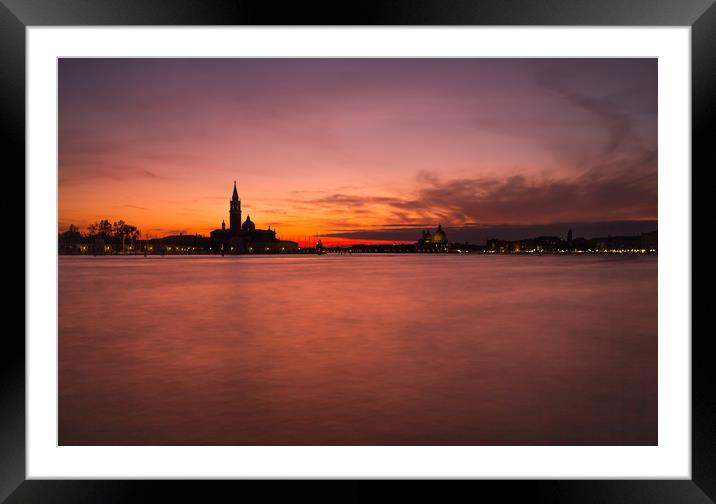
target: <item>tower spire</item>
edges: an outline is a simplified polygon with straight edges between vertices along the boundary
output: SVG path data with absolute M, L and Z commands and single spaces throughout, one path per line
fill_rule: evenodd
M 230 202 L 230 223 L 229 227 L 232 234 L 237 235 L 239 234 L 241 227 L 241 203 L 238 194 L 236 186 L 236 180 L 234 183 L 232 198 Z

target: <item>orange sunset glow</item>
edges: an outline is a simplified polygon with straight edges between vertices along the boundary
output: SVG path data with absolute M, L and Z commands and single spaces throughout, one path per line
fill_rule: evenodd
M 535 226 L 556 223 L 651 221 L 657 218 L 656 105 L 656 60 L 312 59 L 109 59 L 63 59 L 59 60 L 59 231 L 72 224 L 82 229 L 98 219 L 123 220 L 138 226 L 144 237 L 185 233 L 207 235 L 225 220 L 234 179 L 246 214 L 262 228 L 270 226 L 281 238 L 305 243 L 319 237 L 337 244 L 414 241 L 422 227 L 444 226 L 465 231 L 503 225 Z
M 58 60 L 59 209 L 57 251 L 57 446 L 379 446 L 656 446 L 659 442 L 659 328 L 657 59 L 70 59 Z

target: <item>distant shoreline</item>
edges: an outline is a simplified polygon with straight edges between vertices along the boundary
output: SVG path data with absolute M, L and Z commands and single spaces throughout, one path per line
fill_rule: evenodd
M 625 251 L 595 251 L 587 252 L 575 251 L 553 252 L 497 252 L 491 251 L 481 252 L 469 251 L 459 252 L 455 251 L 445 252 L 409 252 L 389 251 L 351 252 L 325 251 L 321 253 L 313 252 L 281 253 L 248 253 L 238 254 L 194 253 L 190 252 L 182 253 L 153 253 L 145 255 L 141 253 L 113 253 L 99 254 L 83 253 L 79 254 L 63 253 L 58 254 L 59 257 L 140 257 L 144 258 L 155 257 L 282 257 L 334 255 L 346 256 L 357 255 L 384 255 L 443 256 L 447 255 L 456 256 L 463 256 L 467 255 L 474 256 L 613 256 L 617 255 L 640 256 L 658 256 L 658 251 L 641 251 L 627 250 Z

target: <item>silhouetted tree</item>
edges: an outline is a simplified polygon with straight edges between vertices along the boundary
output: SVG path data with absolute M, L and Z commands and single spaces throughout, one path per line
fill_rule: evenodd
M 136 226 L 129 224 L 122 220 L 120 220 L 112 224 L 113 232 L 115 237 L 121 240 L 122 246 L 122 251 L 125 251 L 126 239 L 129 238 L 133 247 L 134 239 L 140 236 L 140 232 Z
M 126 251 L 125 250 L 126 226 L 127 227 L 126 223 L 122 220 L 120 220 L 113 223 L 112 228 L 115 236 L 121 240 L 122 248 L 122 252 Z
M 127 223 L 121 219 L 113 223 L 106 219 L 102 219 L 87 226 L 89 236 L 96 238 L 110 239 L 121 242 L 123 252 L 125 248 L 128 237 L 131 241 L 133 246 L 134 240 L 138 238 L 141 234 L 137 227 Z
M 127 236 L 130 240 L 132 247 L 134 246 L 134 241 L 140 237 L 141 233 L 139 229 L 135 226 L 127 224 L 126 228 L 127 232 Z
M 112 231 L 113 227 L 109 220 L 104 219 L 99 222 L 99 231 L 102 236 L 106 238 L 112 236 Z
M 108 220 L 104 219 L 97 222 L 93 223 L 88 226 L 88 231 L 91 236 L 98 237 L 106 238 L 112 236 L 112 224 Z

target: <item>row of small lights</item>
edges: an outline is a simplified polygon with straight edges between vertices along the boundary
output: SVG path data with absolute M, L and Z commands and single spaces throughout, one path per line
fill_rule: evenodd
M 644 253 L 655 253 L 657 249 L 604 249 L 596 250 L 588 249 L 587 251 L 579 250 L 569 250 L 559 249 L 557 253 Z M 512 253 L 540 253 L 545 251 L 542 249 L 524 249 L 520 250 L 508 251 Z M 176 251 L 192 251 L 201 250 L 196 247 L 176 247 Z M 80 245 L 80 252 L 86 252 L 88 248 L 86 245 Z M 495 250 L 490 250 L 485 253 L 505 253 Z M 111 251 L 111 247 L 107 245 L 103 248 L 107 252 Z M 167 252 L 172 250 L 172 246 L 167 246 L 166 248 Z M 153 251 L 153 246 L 149 246 L 148 251 Z M 457 253 L 463 253 L 462 249 L 457 249 Z M 270 247 L 265 247 L 266 252 L 270 251 Z M 249 247 L 249 252 L 253 252 L 253 247 Z M 236 248 L 232 246 L 230 249 L 233 252 Z M 131 251 L 134 249 L 130 246 L 127 250 Z M 285 247 L 281 247 L 281 251 L 285 252 Z M 210 252 L 213 248 L 209 248 Z M 464 251 L 466 254 L 468 251 Z
M 595 250 L 589 249 L 585 251 L 583 250 L 570 250 L 558 249 L 558 253 L 634 253 L 655 253 L 657 249 L 601 249 Z M 515 253 L 541 253 L 546 251 L 543 249 L 522 249 L 520 250 L 514 250 L 501 252 L 494 250 L 485 251 L 488 253 L 502 253 L 506 252 Z

